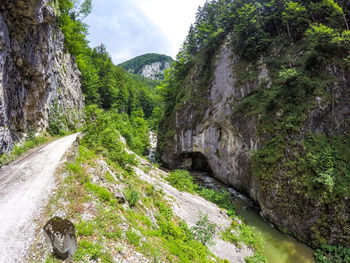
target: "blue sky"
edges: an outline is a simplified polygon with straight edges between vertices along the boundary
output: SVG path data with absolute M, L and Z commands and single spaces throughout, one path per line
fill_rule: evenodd
M 118 64 L 139 55 L 147 53 L 157 53 L 169 55 L 175 57 L 187 34 L 190 24 L 194 22 L 195 17 L 195 13 L 199 5 L 203 5 L 206 0 L 93 0 L 93 9 L 91 14 L 85 21 L 89 26 L 89 36 L 90 46 L 94 47 L 102 43 L 106 45 L 108 51 L 111 55 L 114 63 Z

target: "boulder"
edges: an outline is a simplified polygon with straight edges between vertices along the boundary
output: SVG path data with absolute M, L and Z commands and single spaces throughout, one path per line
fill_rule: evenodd
M 52 254 L 56 257 L 63 260 L 67 259 L 72 257 L 77 248 L 77 242 L 75 232 L 75 228 L 73 224 L 69 220 L 58 217 L 53 217 L 55 218 L 50 219 L 44 227 L 44 232 L 46 241 L 50 248 Z

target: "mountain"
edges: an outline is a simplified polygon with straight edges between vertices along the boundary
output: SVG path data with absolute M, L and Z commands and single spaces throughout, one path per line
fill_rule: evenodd
M 153 80 L 160 80 L 165 79 L 163 75 L 165 70 L 170 68 L 170 66 L 174 60 L 170 57 L 165 55 L 155 54 L 146 54 L 134 58 L 123 63 L 118 66 L 120 66 L 130 73 L 136 74 Z
M 175 63 L 173 73 L 166 84 L 165 98 L 166 104 L 165 114 L 159 130 L 159 155 L 166 166 L 171 169 L 187 169 L 206 171 L 225 184 L 230 185 L 249 196 L 260 206 L 263 216 L 281 230 L 291 234 L 314 248 L 318 248 L 325 243 L 335 246 L 350 247 L 350 165 L 350 101 L 349 34 L 350 6 L 341 1 L 289 1 L 281 5 L 281 1 L 265 1 L 270 3 L 261 9 L 261 1 L 215 1 L 209 1 L 198 11 L 196 23 L 192 26 L 179 56 L 184 59 Z

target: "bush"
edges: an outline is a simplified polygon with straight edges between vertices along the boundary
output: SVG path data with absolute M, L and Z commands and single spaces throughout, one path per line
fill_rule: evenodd
M 141 238 L 138 234 L 133 231 L 134 230 L 129 229 L 126 233 L 126 235 L 130 244 L 132 244 L 136 246 L 138 246 Z
M 124 191 L 124 193 L 125 197 L 128 202 L 130 206 L 130 207 L 134 207 L 138 201 L 139 199 L 139 193 L 135 190 L 133 186 L 130 186 L 129 188 Z
M 188 171 L 184 170 L 176 170 L 171 172 L 170 172 L 169 176 L 166 179 L 172 186 L 181 191 L 186 191 L 190 193 L 194 193 L 197 188 L 196 184 L 194 182 L 192 177 Z
M 213 236 L 214 238 L 215 232 L 216 224 L 210 222 L 207 214 L 203 214 L 199 211 L 199 220 L 196 224 L 196 225 L 191 228 L 191 231 L 195 239 L 202 243 L 204 245 L 213 245 L 216 244 L 212 242 Z
M 77 233 L 78 235 L 91 236 L 94 232 L 94 224 L 91 222 L 82 221 L 77 225 L 76 226 Z
M 315 252 L 315 256 L 317 263 L 339 263 L 350 262 L 350 248 L 345 248 L 347 247 L 340 246 L 322 245 L 321 248 L 316 250 Z
M 246 263 L 268 263 L 268 262 L 265 256 L 262 255 L 258 253 L 253 254 L 255 255 L 245 258 Z

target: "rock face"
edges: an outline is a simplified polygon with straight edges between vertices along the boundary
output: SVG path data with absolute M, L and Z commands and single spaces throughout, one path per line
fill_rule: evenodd
M 75 228 L 73 224 L 69 220 L 58 217 L 54 217 L 48 221 L 44 228 L 44 232 L 46 241 L 50 248 L 53 255 L 60 259 L 64 260 L 68 258 L 71 258 L 74 253 L 77 249 L 77 242 L 75 232 Z
M 161 79 L 162 75 L 163 75 L 165 70 L 170 68 L 170 66 L 169 62 L 165 61 L 166 62 L 155 62 L 151 64 L 147 65 L 144 66 L 141 70 L 140 75 L 147 78 L 155 80 Z
M 73 57 L 64 52 L 64 37 L 56 25 L 56 13 L 47 0 L 23 0 L 15 1 L 5 0 L 0 2 L 0 153 L 7 152 L 30 131 L 41 132 L 48 128 L 50 115 L 63 115 L 67 120 L 68 125 L 76 126 L 81 120 L 81 112 L 83 105 L 83 98 L 80 85 L 80 74 Z
M 261 207 L 263 215 L 280 229 L 287 230 L 303 241 L 313 246 L 318 246 L 322 242 L 350 246 L 350 202 L 348 197 L 340 197 L 333 201 L 320 202 L 320 197 L 315 198 L 308 195 L 306 189 L 296 186 L 294 178 L 286 175 L 286 171 L 281 170 L 273 179 L 268 181 L 257 176 L 253 172 L 251 161 L 252 152 L 259 150 L 263 147 L 267 139 L 259 137 L 257 130 L 259 115 L 246 115 L 235 110 L 238 102 L 253 93 L 263 81 L 269 85 L 269 73 L 266 66 L 261 62 L 258 70 L 259 74 L 253 82 L 238 84 L 233 68 L 238 60 L 227 41 L 216 54 L 214 65 L 212 69 L 213 77 L 208 93 L 201 97 L 200 103 L 196 102 L 185 102 L 175 110 L 172 117 L 162 124 L 160 128 L 163 134 L 167 134 L 165 139 L 159 140 L 161 158 L 165 165 L 172 169 L 190 169 L 206 171 L 210 173 L 217 179 L 233 187 L 249 196 Z M 322 102 L 320 98 L 315 97 L 315 107 L 310 111 L 301 131 L 294 140 L 300 140 L 307 133 L 342 134 L 350 131 L 348 118 L 350 113 L 349 92 L 350 78 L 349 73 L 330 66 L 328 72 L 339 80 L 331 89 L 337 102 L 332 111 L 332 105 Z M 189 72 L 190 86 L 196 90 L 196 66 Z M 289 157 L 293 158 L 294 153 L 290 150 Z

